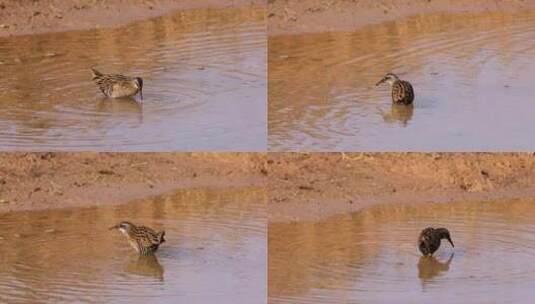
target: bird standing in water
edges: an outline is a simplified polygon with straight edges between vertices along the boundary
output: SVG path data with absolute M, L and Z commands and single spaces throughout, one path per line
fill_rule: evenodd
M 414 93 L 412 85 L 408 81 L 400 80 L 398 76 L 392 73 L 388 73 L 375 85 L 377 86 L 385 82 L 391 86 L 392 94 L 392 99 L 393 103 L 397 104 L 401 104 L 408 105 L 412 104 L 414 99 Z
M 435 251 L 440 247 L 441 242 L 442 238 L 448 240 L 450 244 L 454 247 L 454 245 L 451 239 L 449 231 L 445 228 L 434 228 L 428 227 L 423 230 L 420 234 L 418 241 L 418 245 L 419 249 L 424 256 L 432 256 Z
M 93 68 L 91 68 L 93 75 L 92 79 L 96 84 L 102 92 L 102 93 L 108 97 L 114 98 L 129 97 L 133 96 L 139 93 L 142 101 L 143 98 L 142 90 L 143 86 L 143 79 L 139 77 L 131 77 L 125 76 L 118 74 L 104 74 L 100 72 Z
M 110 229 L 117 229 L 123 233 L 126 236 L 129 243 L 136 251 L 139 255 L 149 255 L 155 252 L 162 243 L 165 242 L 164 236 L 166 231 L 157 232 L 150 228 L 143 226 L 138 226 L 126 221 L 124 221 L 110 228 Z

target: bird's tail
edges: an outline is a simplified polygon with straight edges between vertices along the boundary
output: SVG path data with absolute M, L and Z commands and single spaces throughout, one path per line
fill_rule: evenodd
M 161 243 L 165 242 L 164 235 L 165 235 L 165 231 L 163 231 L 159 233 L 159 237 L 160 243 Z
M 91 69 L 93 76 L 93 80 L 97 78 L 102 76 L 103 74 L 95 69 L 93 68 L 91 68 Z

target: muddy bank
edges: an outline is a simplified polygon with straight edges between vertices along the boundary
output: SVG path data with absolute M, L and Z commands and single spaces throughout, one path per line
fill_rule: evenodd
M 466 154 L 458 153 L 406 153 L 350 154 L 330 153 L 296 154 L 269 154 L 267 163 L 268 177 L 267 189 L 269 196 L 268 210 L 270 222 L 284 222 L 302 220 L 318 220 L 337 214 L 357 211 L 369 206 L 385 203 L 410 203 L 472 201 L 503 199 L 528 198 L 535 196 L 535 156 L 527 153 L 509 153 L 505 154 L 475 153 Z
M 20 1 L 16 0 L 0 0 L 0 37 L 4 36 L 66 31 L 120 26 L 135 21 L 163 15 L 173 11 L 206 8 L 215 8 L 213 9 L 236 7 L 251 5 L 262 6 L 265 2 L 261 0 L 185 0 L 181 1 L 169 0 L 77 0 L 73 1 L 51 0 Z
M 359 1 L 345 0 L 335 1 L 313 0 L 296 1 L 292 0 L 268 0 L 268 35 L 298 34 L 310 32 L 343 31 L 351 31 L 369 24 L 382 22 L 424 13 L 445 12 L 516 11 L 528 9 L 535 9 L 535 2 L 519 0 L 476 0 L 472 1 L 452 0 L 369 0 Z
M 197 188 L 230 188 L 234 187 L 263 186 L 265 177 L 264 154 L 256 153 L 178 153 L 60 153 L 0 153 L 0 212 L 78 207 L 112 204 L 118 204 L 159 194 L 176 189 Z

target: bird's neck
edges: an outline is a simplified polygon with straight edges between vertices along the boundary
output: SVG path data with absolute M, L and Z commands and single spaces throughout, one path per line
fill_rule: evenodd
M 391 87 L 398 82 L 399 82 L 399 79 L 390 79 L 388 80 L 387 81 L 387 82 Z

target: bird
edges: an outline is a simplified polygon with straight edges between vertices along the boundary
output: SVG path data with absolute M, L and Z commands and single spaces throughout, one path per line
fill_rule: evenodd
M 102 92 L 105 96 L 113 98 L 130 97 L 135 95 L 139 92 L 141 100 L 143 100 L 143 96 L 142 92 L 143 86 L 143 79 L 140 77 L 131 77 L 118 74 L 104 74 L 93 68 L 91 68 L 93 75 L 92 79 Z
M 388 73 L 375 85 L 378 86 L 385 82 L 391 86 L 392 94 L 392 100 L 394 104 L 400 104 L 409 105 L 413 103 L 414 97 L 414 91 L 412 86 L 409 82 L 404 80 L 400 80 L 398 76 L 392 73 Z
M 166 231 L 157 232 L 152 229 L 148 227 L 142 226 L 137 226 L 134 224 L 127 221 L 123 221 L 118 224 L 109 228 L 110 230 L 117 229 L 125 235 L 129 243 L 136 251 L 140 255 L 149 255 L 154 253 L 158 248 L 161 244 L 165 242 L 164 236 Z
M 454 245 L 451 239 L 449 231 L 445 228 L 434 228 L 428 227 L 423 230 L 420 234 L 418 240 L 418 246 L 421 253 L 425 256 L 432 256 L 435 251 L 440 247 L 441 242 L 442 238 L 448 240 L 450 244 L 454 247 Z

